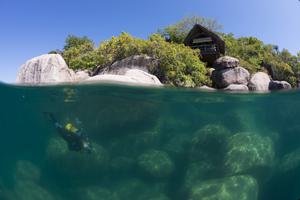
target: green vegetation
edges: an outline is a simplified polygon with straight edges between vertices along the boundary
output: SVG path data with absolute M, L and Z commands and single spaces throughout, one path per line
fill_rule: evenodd
M 102 42 L 98 48 L 94 48 L 93 42 L 85 38 L 81 38 L 70 36 L 67 38 L 65 47 L 63 52 L 63 56 L 70 68 L 77 70 L 78 69 L 94 69 L 98 67 L 103 68 L 110 65 L 116 61 L 135 55 L 147 55 L 159 60 L 159 67 L 149 69 L 150 72 L 155 75 L 164 83 L 176 86 L 187 87 L 194 87 L 210 83 L 209 77 L 207 75 L 208 72 L 204 63 L 199 60 L 199 51 L 190 49 L 182 44 L 177 44 L 166 42 L 165 39 L 158 34 L 151 35 L 148 40 L 146 40 L 135 38 L 126 33 L 122 33 L 119 37 L 113 37 L 109 40 Z
M 259 71 L 267 71 L 277 80 L 285 80 L 295 86 L 300 79 L 300 53 L 296 56 L 292 55 L 288 50 L 284 49 L 281 52 L 277 46 L 265 44 L 255 37 L 245 37 L 237 38 L 232 34 L 219 33 L 222 27 L 216 20 L 194 16 L 196 17 L 185 18 L 181 21 L 173 25 L 168 26 L 158 31 L 158 34 L 151 35 L 148 40 L 145 40 L 133 37 L 127 33 L 123 33 L 119 36 L 103 42 L 96 48 L 93 41 L 85 37 L 68 36 L 63 51 L 56 50 L 51 52 L 62 54 L 69 67 L 75 70 L 80 70 L 85 69 L 92 70 L 106 67 L 115 62 L 134 55 L 148 55 L 160 61 L 158 67 L 152 67 L 149 71 L 160 79 L 162 83 L 182 87 L 195 87 L 203 85 L 210 85 L 211 83 L 206 66 L 199 58 L 199 51 L 191 49 L 183 45 L 184 39 L 194 24 L 198 23 L 216 32 L 226 41 L 226 55 L 238 58 L 241 62 L 241 66 L 253 73 Z
M 241 62 L 241 66 L 247 69 L 252 73 L 259 71 L 267 71 L 267 69 L 273 69 L 273 78 L 277 80 L 285 80 L 289 82 L 294 86 L 300 79 L 300 53 L 296 56 L 292 55 L 288 50 L 284 49 L 280 52 L 278 46 L 274 45 L 269 45 L 265 44 L 257 38 L 253 37 L 245 37 L 237 38 L 232 34 L 218 33 L 222 27 L 218 22 L 212 19 L 208 19 L 200 17 L 191 17 L 189 18 L 185 18 L 181 21 L 176 24 L 169 26 L 158 32 L 168 41 L 175 43 L 182 43 L 194 24 L 198 23 L 213 31 L 217 32 L 225 41 L 226 45 L 226 55 L 238 58 Z
M 251 72 L 251 73 L 259 71 L 267 71 L 267 69 L 273 69 L 273 78 L 277 80 L 285 80 L 290 82 L 294 87 L 299 79 L 300 81 L 300 61 L 299 56 L 293 56 L 288 50 L 284 49 L 281 51 L 279 51 L 278 46 L 271 45 L 267 45 L 258 39 L 254 37 L 247 37 L 235 38 L 233 34 L 221 34 L 226 43 L 226 54 L 230 56 L 238 58 L 240 61 L 242 66 Z

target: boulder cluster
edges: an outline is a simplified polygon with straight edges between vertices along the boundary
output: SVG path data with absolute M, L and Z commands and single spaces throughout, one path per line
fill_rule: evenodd
M 229 56 L 225 56 L 216 60 L 214 64 L 214 70 L 212 71 L 211 78 L 213 82 L 213 86 L 216 88 L 221 89 L 228 91 L 248 91 L 248 90 L 261 92 L 265 92 L 271 90 L 292 89 L 291 85 L 285 81 L 275 81 L 271 80 L 268 74 L 264 72 L 258 72 L 251 75 L 245 68 L 241 67 L 238 59 Z
M 96 70 L 95 72 L 91 73 L 85 70 L 81 71 L 75 71 L 69 68 L 64 60 L 61 55 L 57 54 L 47 54 L 32 59 L 26 62 L 21 68 L 17 76 L 16 82 L 19 84 L 46 84 L 69 83 L 85 83 L 96 82 L 115 83 L 113 82 L 138 85 L 161 86 L 161 83 L 157 77 L 149 73 L 149 69 L 157 63 L 153 59 L 147 56 L 132 56 L 124 60 L 115 62 L 112 65 L 100 70 Z
M 162 84 L 158 78 L 150 73 L 153 69 L 157 67 L 159 63 L 157 60 L 145 55 L 140 55 L 132 56 L 116 62 L 111 65 L 104 68 L 99 68 L 92 72 L 85 70 L 76 72 L 69 68 L 63 58 L 58 54 L 47 54 L 32 59 L 26 62 L 21 68 L 17 78 L 17 83 L 22 84 L 39 84 L 72 83 L 82 83 L 99 82 L 128 84 L 139 85 L 162 86 Z M 213 90 L 220 89 L 226 91 L 253 91 L 264 92 L 272 90 L 292 89 L 291 85 L 285 81 L 276 81 L 271 80 L 268 74 L 264 72 L 258 72 L 251 75 L 245 68 L 241 67 L 238 59 L 229 56 L 225 56 L 216 60 L 211 71 L 211 77 L 214 89 L 206 86 L 199 87 L 200 89 L 209 90 Z
M 169 126 L 176 121 L 170 122 L 159 121 L 153 130 L 129 133 L 128 131 L 120 135 L 106 136 L 101 139 L 93 141 L 94 151 L 90 154 L 70 151 L 65 141 L 59 137 L 50 138 L 45 150 L 45 164 L 37 166 L 32 161 L 17 161 L 15 169 L 15 183 L 12 189 L 5 191 L 5 200 L 23 199 L 42 200 L 61 200 L 65 199 L 84 200 L 96 200 L 100 199 L 111 200 L 210 200 L 218 199 L 227 200 L 237 199 L 250 200 L 258 200 L 260 189 L 274 167 L 275 159 L 275 152 L 274 141 L 268 136 L 252 132 L 235 132 L 220 124 L 207 124 L 202 126 L 197 130 L 188 134 L 178 131 L 169 133 Z M 288 170 L 292 167 L 299 164 L 299 159 L 290 164 L 294 155 L 283 157 L 287 164 L 282 166 L 282 170 Z

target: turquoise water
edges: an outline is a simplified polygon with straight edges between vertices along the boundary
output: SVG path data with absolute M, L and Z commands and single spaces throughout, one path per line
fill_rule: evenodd
M 296 91 L 267 94 L 234 94 L 201 92 L 196 90 L 149 88 L 109 85 L 96 85 L 36 87 L 23 87 L 1 84 L 0 89 L 1 98 L 0 133 L 0 199 L 7 200 L 125 200 L 198 200 L 202 199 L 213 200 L 221 199 L 262 200 L 268 199 L 277 200 L 296 200 L 300 198 L 300 126 L 299 122 L 300 104 L 300 92 Z M 88 135 L 94 149 L 92 153 L 70 151 L 65 140 L 60 137 L 54 124 L 44 115 L 51 112 L 60 124 L 71 123 Z

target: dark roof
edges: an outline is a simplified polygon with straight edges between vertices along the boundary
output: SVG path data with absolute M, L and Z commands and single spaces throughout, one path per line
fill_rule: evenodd
M 221 37 L 215 33 L 204 27 L 198 24 L 196 24 L 191 30 L 187 36 L 184 41 L 184 43 L 186 46 L 190 46 L 192 42 L 192 41 L 199 33 L 203 33 L 209 35 L 212 39 L 218 46 L 221 54 L 225 54 L 225 43 Z

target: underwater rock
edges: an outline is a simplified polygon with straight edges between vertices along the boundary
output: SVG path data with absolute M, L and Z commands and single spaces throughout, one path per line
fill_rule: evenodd
M 40 170 L 37 166 L 35 166 L 32 162 L 24 160 L 21 160 L 17 162 L 16 167 L 15 176 L 15 180 L 19 181 L 20 180 L 32 181 L 36 182 L 39 181 L 41 175 Z
M 300 167 L 300 148 L 298 148 L 298 149 L 283 156 L 284 157 L 280 160 L 279 167 L 279 171 L 282 172 L 288 172 L 296 169 Z
M 231 135 L 230 131 L 223 126 L 222 125 L 214 124 L 209 124 L 194 133 L 191 140 L 190 147 L 190 157 L 191 161 L 203 161 L 215 163 L 219 163 L 222 162 L 222 159 L 225 151 L 226 143 L 228 139 Z
M 57 54 L 47 54 L 37 57 L 33 58 L 25 63 L 25 64 L 21 66 L 19 73 L 18 73 L 16 82 L 20 84 L 32 84 L 53 83 L 57 83 L 70 82 L 74 80 L 75 73 L 70 69 L 68 67 L 61 55 Z
M 213 179 L 219 177 L 221 174 L 220 170 L 215 166 L 207 162 L 199 161 L 200 162 L 191 163 L 188 165 L 184 179 L 184 190 L 187 190 L 191 188 L 195 185 L 199 183 L 209 179 Z
M 132 158 L 123 156 L 119 156 L 119 157 L 112 158 L 110 163 L 110 167 L 113 172 L 114 176 L 116 174 L 122 173 L 121 174 L 127 173 L 133 170 L 136 164 L 136 161 Z
M 221 70 L 217 70 L 213 71 L 211 78 L 213 82 L 214 85 L 218 88 L 224 88 L 230 85 L 231 84 L 240 84 L 247 85 L 250 78 L 250 73 L 245 69 L 241 67 L 238 67 L 234 68 L 229 68 Z
M 155 130 L 151 131 L 145 131 L 140 133 L 136 133 L 128 135 L 125 135 L 121 137 L 117 137 L 111 141 L 110 145 L 109 146 L 109 150 L 112 155 L 116 156 L 135 157 L 148 150 L 151 149 L 158 147 L 160 143 L 161 137 L 160 132 Z
M 158 194 L 154 195 L 150 197 L 145 198 L 142 200 L 170 200 L 170 198 L 163 194 Z
M 79 199 L 77 200 L 121 200 L 117 193 L 113 192 L 108 189 L 100 187 L 94 186 L 92 187 L 90 187 L 79 190 L 81 191 L 78 193 Z
M 258 72 L 254 74 L 253 74 L 249 82 L 248 86 L 251 91 L 261 91 L 261 92 L 265 91 L 269 91 L 269 85 L 271 80 L 270 79 L 269 75 L 263 72 Z
M 183 134 L 174 134 L 172 138 L 171 137 L 164 146 L 163 148 L 167 153 L 173 157 L 176 157 L 184 155 L 187 151 L 188 146 L 190 141 L 190 136 L 191 135 L 182 133 Z
M 45 189 L 37 184 L 31 181 L 18 181 L 15 186 L 13 195 L 15 196 L 15 199 L 20 200 L 57 200 L 58 198 L 53 196 L 50 192 Z
M 149 200 L 151 199 L 156 200 L 169 200 L 163 192 L 165 189 L 165 185 L 160 183 L 154 184 L 148 184 L 138 179 L 126 179 L 121 181 L 114 186 L 113 191 L 118 194 L 119 198 L 123 200 Z
M 256 134 L 252 133 L 239 133 L 230 137 L 228 142 L 226 155 L 225 156 L 225 166 L 229 174 L 234 174 L 247 172 L 253 169 L 262 168 L 270 168 L 273 163 L 275 155 L 273 141 L 269 137 Z
M 175 167 L 173 162 L 167 153 L 162 151 L 155 150 L 151 150 L 147 152 L 138 157 L 138 165 L 146 174 L 156 178 L 165 178 L 170 176 L 174 170 Z
M 138 196 L 143 193 L 147 190 L 147 188 L 146 184 L 141 181 L 137 179 L 126 179 L 122 181 L 121 181 L 114 186 L 116 187 L 112 190 L 117 193 L 120 198 L 120 199 L 125 200 L 137 199 L 137 195 Z
M 103 172 L 107 169 L 109 161 L 109 156 L 107 151 L 101 146 L 97 144 L 93 144 L 94 151 L 91 154 L 78 152 L 73 152 L 69 150 L 66 143 L 63 139 L 59 138 L 52 138 L 49 142 L 47 148 L 47 160 L 48 158 L 50 168 L 63 175 L 75 178 L 76 177 L 83 177 L 87 179 L 97 178 L 99 174 Z
M 209 181 L 203 182 L 192 187 L 190 194 L 189 200 L 246 200 L 257 200 L 258 192 L 258 186 L 257 182 L 253 177 L 249 176 L 235 176 L 227 178 L 211 180 Z
M 223 56 L 225 57 L 221 57 L 217 59 L 213 65 L 213 66 L 216 70 L 220 70 L 230 68 L 234 68 L 239 67 L 239 60 L 233 57 L 227 56 Z

